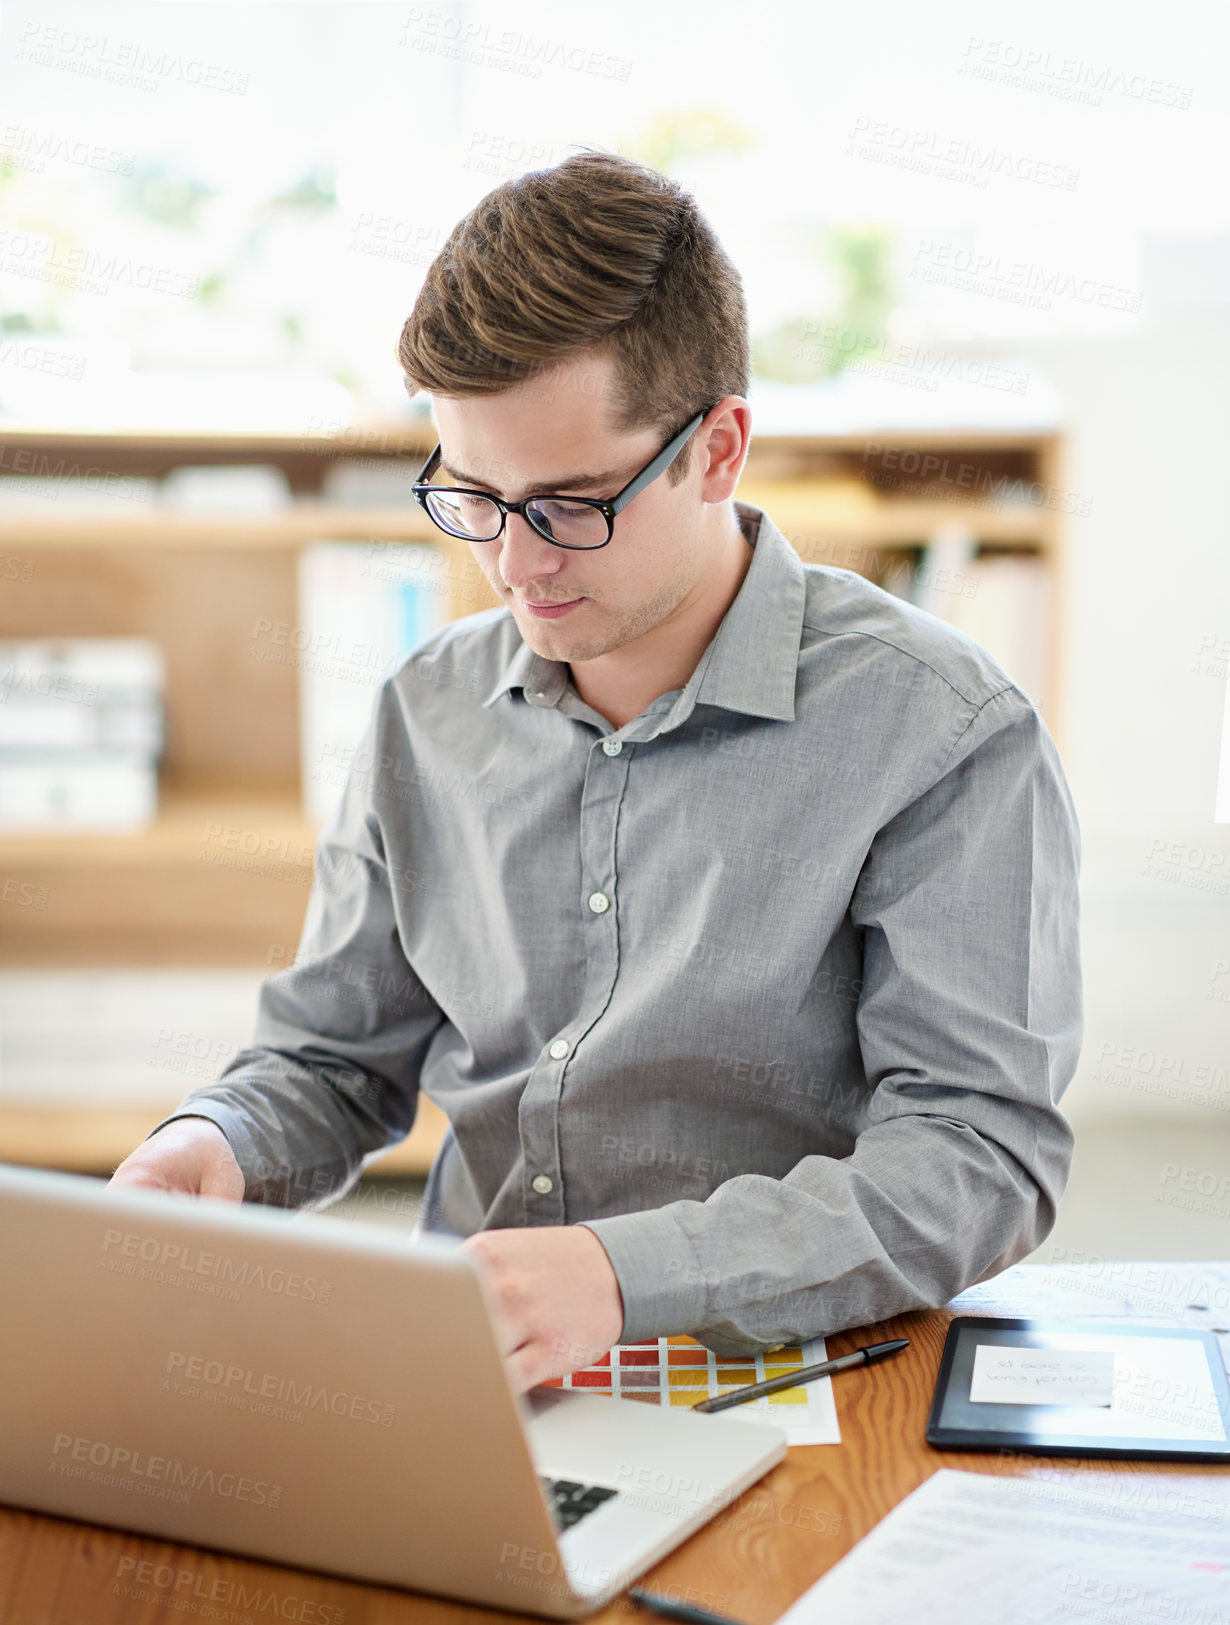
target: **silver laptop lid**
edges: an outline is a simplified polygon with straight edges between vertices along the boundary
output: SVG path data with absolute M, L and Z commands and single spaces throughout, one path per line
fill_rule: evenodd
M 507 1550 L 557 1553 L 557 1539 L 524 1434 L 527 1404 L 514 1396 L 492 1331 L 484 1285 L 473 1258 L 452 1243 L 428 1236 L 410 1246 L 401 1235 L 307 1213 L 107 1187 L 99 1180 L 0 1165 L 0 1273 L 6 1310 L 0 1335 L 0 1498 L 9 1503 L 366 1580 L 508 1606 Z M 547 1614 L 575 1613 L 559 1564 L 546 1563 L 542 1599 L 520 1592 L 520 1606 Z

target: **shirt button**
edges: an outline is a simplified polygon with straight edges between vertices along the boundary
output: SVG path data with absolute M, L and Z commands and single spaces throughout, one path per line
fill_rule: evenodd
M 568 1041 L 562 1039 L 558 1039 L 551 1044 L 548 1052 L 551 1058 L 558 1060 L 562 1059 L 568 1055 L 570 1048 Z
M 588 906 L 592 912 L 599 914 L 603 913 L 610 907 L 610 900 L 607 895 L 601 892 L 595 892 L 588 897 Z
M 619 754 L 623 747 L 622 741 L 609 738 L 605 738 L 602 742 L 602 747 L 605 753 L 609 756 L 615 756 Z
M 553 1180 L 547 1174 L 538 1174 L 531 1182 L 533 1190 L 540 1195 L 549 1194 L 553 1188 Z

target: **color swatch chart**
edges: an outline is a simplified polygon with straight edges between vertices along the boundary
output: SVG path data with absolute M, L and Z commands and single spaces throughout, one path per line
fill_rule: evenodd
M 544 1385 L 578 1389 L 656 1405 L 690 1406 L 738 1387 L 769 1380 L 826 1359 L 823 1338 L 764 1354 L 733 1357 L 718 1356 L 691 1337 L 680 1335 L 615 1347 L 596 1364 Z M 791 1445 L 841 1442 L 830 1376 L 790 1388 L 737 1405 L 719 1415 L 771 1423 L 784 1429 Z

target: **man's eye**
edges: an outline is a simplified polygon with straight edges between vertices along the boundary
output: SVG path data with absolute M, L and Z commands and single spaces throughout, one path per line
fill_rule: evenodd
M 562 499 L 545 499 L 537 502 L 535 507 L 551 519 L 556 520 L 574 518 L 592 514 L 594 510 L 584 503 L 567 501 Z

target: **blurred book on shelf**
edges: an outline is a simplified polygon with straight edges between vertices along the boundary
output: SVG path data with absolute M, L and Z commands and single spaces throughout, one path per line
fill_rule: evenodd
M 1049 576 L 1045 558 L 1033 552 L 980 549 L 972 532 L 958 524 L 939 527 L 916 560 L 905 559 L 885 585 L 921 608 L 959 628 L 987 650 L 1042 712 L 1047 708 L 1048 630 L 1051 613 Z
M 364 458 L 333 462 L 326 469 L 322 483 L 322 496 L 327 500 L 348 507 L 376 507 L 394 509 L 404 505 L 417 512 L 412 485 L 425 459 L 421 452 L 410 458 Z
M 447 600 L 438 589 L 438 550 L 426 544 L 321 541 L 301 549 L 298 572 L 299 616 L 294 657 L 300 680 L 302 787 L 305 815 L 323 825 L 340 798 L 355 750 L 371 716 L 380 686 L 424 639 L 447 622 Z
M 0 1105 L 24 1104 L 69 1107 L 148 1105 L 169 1112 L 189 1089 L 214 1082 L 237 1053 L 249 1044 L 259 991 L 267 972 L 257 968 L 113 968 L 103 966 L 86 968 L 0 968 Z
M 1045 561 L 1035 554 L 983 551 L 973 567 L 974 591 L 957 599 L 954 622 L 989 651 L 1041 712 L 1047 711 L 1050 701 L 1047 684 L 1051 586 Z
M 25 832 L 141 829 L 153 820 L 157 810 L 157 764 L 162 752 L 164 667 L 161 647 L 149 640 L 134 638 L 67 638 L 50 640 L 0 642 L 0 829 Z
M 290 485 L 284 470 L 271 465 L 239 464 L 231 465 L 180 466 L 170 471 L 161 482 L 158 493 L 161 507 L 188 514 L 256 516 L 280 512 L 292 502 Z

